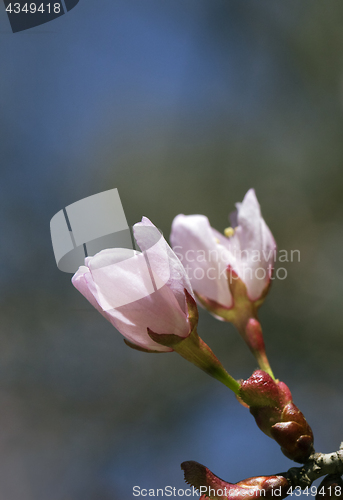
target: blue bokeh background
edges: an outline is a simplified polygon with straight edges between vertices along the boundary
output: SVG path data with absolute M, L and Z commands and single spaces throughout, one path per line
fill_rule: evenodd
M 249 476 L 281 472 L 292 466 L 274 442 L 259 432 L 248 411 L 236 402 L 234 395 L 175 354 L 147 355 L 130 350 L 110 325 L 92 309 L 70 283 L 70 276 L 57 271 L 50 242 L 49 221 L 60 208 L 92 194 L 117 187 L 130 225 L 146 214 L 168 236 L 173 218 L 179 213 L 205 213 L 219 231 L 227 226 L 227 215 L 250 187 L 255 187 L 266 220 L 282 250 L 300 249 L 301 261 L 287 263 L 288 279 L 276 281 L 260 313 L 273 371 L 291 387 L 295 399 L 314 429 L 316 450 L 327 452 L 337 449 L 342 439 L 343 282 L 342 255 L 343 231 L 343 114 L 343 41 L 342 34 L 343 6 L 335 0 L 288 1 L 252 0 L 81 0 L 75 8 L 57 21 L 12 35 L 4 7 L 0 4 L 0 103 L 1 171 L 0 192 L 1 258 L 0 277 L 0 500 L 124 500 L 133 498 L 132 487 L 137 484 L 143 488 L 185 487 L 179 463 L 196 459 L 231 483 Z M 257 366 L 234 329 L 201 312 L 199 332 L 235 378 L 247 378 Z

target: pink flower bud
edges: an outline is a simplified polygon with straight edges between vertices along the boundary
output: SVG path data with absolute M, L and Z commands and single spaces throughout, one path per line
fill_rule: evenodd
M 230 216 L 233 228 L 226 232 L 228 238 L 211 227 L 207 217 L 200 215 L 193 215 L 187 216 L 180 214 L 174 219 L 172 227 L 171 240 L 173 247 L 189 274 L 193 288 L 198 295 L 209 301 L 216 303 L 218 307 L 230 309 L 233 305 L 234 299 L 228 281 L 227 271 L 229 267 L 245 284 L 249 301 L 255 302 L 262 298 L 270 282 L 275 258 L 276 245 L 273 237 L 261 214 L 260 207 L 253 189 L 250 189 L 245 196 L 243 202 L 236 204 L 237 210 Z M 235 275 L 231 275 L 231 280 L 235 279 Z
M 291 393 L 288 387 L 282 382 L 273 380 L 268 374 L 261 370 L 257 370 L 250 378 L 242 382 L 239 393 L 239 398 L 248 406 L 260 429 L 279 444 L 283 453 L 289 458 L 303 464 L 314 451 L 313 446 L 313 434 L 311 429 L 302 413 L 293 403 Z
M 128 343 L 141 349 L 157 352 L 173 351 L 171 347 L 161 345 L 153 341 L 148 333 L 148 329 L 161 334 L 173 334 L 180 338 L 187 338 L 196 325 L 197 315 L 192 288 L 184 268 L 175 254 L 168 245 L 158 230 L 146 217 L 134 226 L 135 237 L 143 253 L 117 248 L 104 250 L 93 256 L 85 259 L 85 266 L 81 266 L 72 279 L 72 283 L 101 314 L 127 339 Z
M 211 376 L 223 383 L 237 394 L 239 389 L 239 383 L 228 374 L 211 350 L 197 334 L 198 312 L 191 285 L 182 264 L 157 229 L 147 218 L 143 218 L 141 223 L 137 223 L 134 227 L 135 238 L 142 252 L 115 248 L 101 251 L 93 257 L 86 258 L 85 263 L 72 278 L 72 283 L 105 318 L 125 337 L 124 342 L 132 348 L 148 352 L 166 352 L 175 351 Z
M 171 241 L 174 249 L 184 264 L 199 303 L 217 318 L 234 324 L 255 356 L 261 368 L 272 375 L 272 371 L 267 358 L 261 328 L 257 320 L 257 312 L 264 300 L 270 286 L 276 251 L 275 241 L 261 214 L 260 207 L 253 189 L 249 189 L 242 203 L 237 203 L 237 210 L 231 217 L 235 229 L 229 228 L 225 231 L 226 237 L 211 227 L 207 218 L 201 215 L 179 215 L 175 218 L 172 226 Z
M 184 472 L 186 482 L 198 489 L 204 500 L 208 498 L 222 500 L 226 499 L 233 500 L 243 500 L 247 498 L 257 499 L 262 498 L 286 498 L 289 487 L 287 479 L 281 475 L 252 477 L 241 481 L 237 483 L 229 483 L 221 479 L 214 474 L 206 467 L 194 461 L 189 461 L 181 464 L 181 467 Z

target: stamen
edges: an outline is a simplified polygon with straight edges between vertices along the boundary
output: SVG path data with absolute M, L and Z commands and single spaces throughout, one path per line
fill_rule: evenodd
M 226 227 L 228 228 L 224 229 L 224 235 L 228 238 L 232 237 L 234 235 L 235 231 L 235 229 L 231 227 Z

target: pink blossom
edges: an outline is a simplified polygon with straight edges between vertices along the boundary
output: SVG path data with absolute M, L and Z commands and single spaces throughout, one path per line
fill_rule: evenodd
M 178 215 L 174 220 L 172 225 L 171 242 L 174 250 L 182 262 L 187 271 L 194 290 L 197 294 L 224 307 L 229 308 L 234 304 L 228 281 L 228 270 L 230 270 L 242 280 L 246 286 L 249 299 L 254 302 L 261 297 L 271 279 L 276 252 L 276 244 L 271 232 L 263 219 L 258 201 L 254 190 L 250 189 L 246 194 L 242 203 L 236 203 L 237 210 L 230 216 L 232 227 L 225 230 L 226 236 L 211 227 L 208 218 L 202 215 Z
M 156 351 L 172 351 L 172 348 L 158 344 L 152 340 L 148 334 L 148 329 L 158 334 L 171 334 L 184 338 L 190 336 L 191 328 L 186 299 L 193 300 L 193 291 L 186 273 L 180 261 L 157 229 L 147 218 L 143 217 L 142 222 L 135 224 L 134 233 L 137 242 L 142 252 L 118 248 L 103 250 L 94 256 L 85 258 L 85 266 L 81 266 L 72 279 L 72 283 L 99 312 L 130 342 L 139 348 Z

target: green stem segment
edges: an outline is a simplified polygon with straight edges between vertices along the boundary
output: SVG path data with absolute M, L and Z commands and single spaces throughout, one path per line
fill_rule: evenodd
M 276 380 L 272 370 L 271 368 L 265 352 L 263 353 L 256 353 L 254 354 L 258 363 L 260 368 L 271 376 L 273 380 Z
M 148 329 L 149 336 L 158 344 L 170 347 L 184 358 L 189 361 L 202 370 L 222 383 L 230 389 L 238 396 L 240 385 L 224 368 L 207 344 L 201 339 L 197 333 L 196 328 L 194 328 L 189 336 L 185 338 L 170 334 L 157 334 Z

